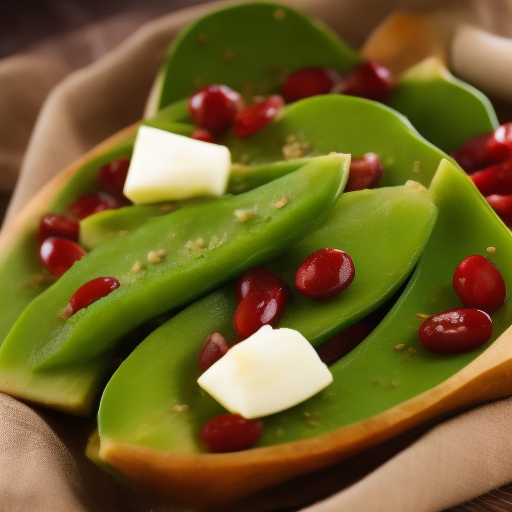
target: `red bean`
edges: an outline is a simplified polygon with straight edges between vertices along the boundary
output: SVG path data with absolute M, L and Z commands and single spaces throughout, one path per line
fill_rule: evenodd
M 222 134 L 225 131 L 233 124 L 237 112 L 243 108 L 244 102 L 239 93 L 224 85 L 212 84 L 202 89 L 193 95 L 188 104 L 188 109 L 195 124 L 200 128 L 207 130 L 214 136 Z
M 102 211 L 119 208 L 124 205 L 120 201 L 106 193 L 100 192 L 98 193 L 85 195 L 80 197 L 74 202 L 67 207 L 67 212 L 69 216 L 75 219 L 81 220 L 91 215 Z
M 99 184 L 107 191 L 117 196 L 122 196 L 125 182 L 130 164 L 130 160 L 125 158 L 119 158 L 111 161 L 103 166 L 97 171 L 96 178 Z
M 80 310 L 90 305 L 100 299 L 108 295 L 121 286 L 119 282 L 115 277 L 98 277 L 82 285 L 72 296 L 69 302 L 69 306 L 71 310 L 71 314 L 74 314 Z
M 388 69 L 373 61 L 368 61 L 357 66 L 344 75 L 336 89 L 336 91 L 343 94 L 361 97 L 377 101 L 385 101 L 394 87 L 394 80 L 392 74 Z
M 205 424 L 201 432 L 201 438 L 208 448 L 210 452 L 216 453 L 233 452 L 247 449 L 251 447 L 259 440 L 264 426 L 262 420 L 250 420 L 236 414 L 225 414 L 214 417 Z
M 243 337 L 247 337 L 255 333 L 264 325 L 269 325 L 276 326 L 279 322 L 284 312 L 288 297 L 288 289 L 281 287 L 273 287 L 269 289 L 257 289 L 248 294 L 239 304 L 234 317 L 234 325 L 237 332 Z
M 475 349 L 488 341 L 492 335 L 493 328 L 491 319 L 488 314 L 483 311 L 472 308 L 462 308 L 441 313 L 427 318 L 421 325 L 418 332 L 420 341 L 424 347 L 432 351 L 443 354 L 455 354 L 467 352 Z
M 337 295 L 349 286 L 353 280 L 355 275 L 355 270 L 352 260 L 348 254 L 341 250 L 330 248 L 325 248 L 312 253 L 302 264 L 297 271 L 295 283 L 297 290 L 303 295 L 314 300 L 323 300 Z
M 229 348 L 225 339 L 220 333 L 213 333 L 207 337 L 200 350 L 199 355 L 199 361 L 201 368 L 205 371 L 216 362 L 220 359 L 228 352 Z
M 215 143 L 215 140 L 212 134 L 208 131 L 200 128 L 196 130 L 191 134 L 191 138 L 197 140 L 210 143 Z
M 239 279 L 237 285 L 237 298 L 239 303 L 251 292 L 258 289 L 263 289 L 267 290 L 276 287 L 281 287 L 287 289 L 287 285 L 285 281 L 268 267 L 263 265 L 261 266 L 253 267 L 245 272 Z
M 362 158 L 356 158 L 351 160 L 349 177 L 345 189 L 347 191 L 354 191 L 369 188 L 373 188 L 377 186 L 383 173 L 383 168 L 380 162 L 379 156 L 373 153 L 365 153 Z
M 284 99 L 279 95 L 272 95 L 263 101 L 248 107 L 238 112 L 235 118 L 234 125 L 234 133 L 236 137 L 242 138 L 253 134 L 261 129 L 274 119 L 278 112 L 284 105 Z
M 512 194 L 512 160 L 506 160 L 508 161 L 493 165 L 483 170 L 475 172 L 470 175 L 471 180 L 473 181 L 482 195 L 486 196 L 494 194 L 507 195 Z
M 500 272 L 489 259 L 481 255 L 475 254 L 464 259 L 457 267 L 453 276 L 453 286 L 458 296 L 465 306 L 473 308 L 481 309 L 489 313 L 491 313 L 503 305 L 506 295 L 506 289 L 504 280 Z
M 503 221 L 508 228 L 512 229 L 512 195 L 503 195 L 493 194 L 486 197 L 486 200 L 497 214 Z
M 479 135 L 471 138 L 451 154 L 451 155 L 466 172 L 471 173 L 492 164 L 502 162 L 511 156 L 512 140 L 512 122 L 499 127 L 492 133 Z
M 41 242 L 50 237 L 64 238 L 75 242 L 78 240 L 79 232 L 79 224 L 78 222 L 67 217 L 56 213 L 47 213 L 40 221 L 38 232 L 39 238 Z
M 48 237 L 42 244 L 40 248 L 40 258 L 45 266 L 55 277 L 59 278 L 77 261 L 84 257 L 87 253 L 80 245 L 68 239 L 53 237 Z
M 283 85 L 282 90 L 285 101 L 288 103 L 312 96 L 330 93 L 335 84 L 339 81 L 339 75 L 333 68 L 319 67 L 310 67 L 301 69 L 290 74 L 286 79 Z

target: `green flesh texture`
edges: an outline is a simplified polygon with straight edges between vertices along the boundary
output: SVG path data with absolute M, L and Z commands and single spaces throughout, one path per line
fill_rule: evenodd
M 307 236 L 293 249 L 270 266 L 286 279 L 291 291 L 285 315 L 278 326 L 297 329 L 315 346 L 354 323 L 388 299 L 406 278 L 419 258 L 434 224 L 437 211 L 429 199 L 426 189 L 404 186 L 354 192 L 344 194 L 323 224 Z M 221 406 L 201 390 L 196 382 L 200 372 L 197 358 L 200 347 L 210 332 L 220 332 L 229 339 L 236 335 L 233 329 L 233 317 L 237 307 L 235 285 L 232 284 L 190 306 L 151 334 L 123 363 L 109 382 L 102 397 L 98 418 L 100 438 L 154 447 L 162 450 L 203 451 L 197 436 L 203 424 L 214 415 L 225 412 Z M 348 289 L 332 299 L 315 302 L 301 296 L 294 289 L 294 273 L 307 255 L 322 247 L 340 248 L 352 255 L 357 275 Z M 170 414 L 173 405 L 188 404 L 188 411 L 181 414 Z M 287 435 L 297 428 L 295 419 L 285 424 Z M 264 421 L 278 421 L 279 414 Z M 260 444 L 268 444 L 267 433 Z
M 387 102 L 388 105 L 405 115 L 422 136 L 447 153 L 452 152 L 473 136 L 492 132 L 498 127 L 499 123 L 491 103 L 485 95 L 470 85 L 457 79 L 435 58 L 430 58 L 420 63 L 409 70 L 401 77 Z
M 150 219 L 187 207 L 215 200 L 211 198 L 193 198 L 191 199 L 151 205 L 134 205 L 114 210 L 108 210 L 89 216 L 80 222 L 80 244 L 87 250 L 91 250 L 106 241 L 119 236 L 123 236 L 137 228 Z M 227 190 L 227 194 L 237 194 L 251 190 L 297 170 L 301 167 L 313 161 L 313 159 L 298 159 L 255 166 L 232 166 Z
M 162 70 L 164 75 L 158 109 L 189 96 L 204 86 L 211 84 L 224 84 L 238 91 L 246 98 L 252 100 L 254 95 L 266 95 L 279 92 L 281 84 L 290 72 L 310 66 L 322 66 L 334 68 L 342 74 L 361 61 L 360 56 L 343 43 L 335 34 L 318 22 L 313 23 L 302 14 L 285 6 L 263 3 L 252 3 L 226 8 L 205 16 L 185 29 L 172 43 L 169 56 Z
M 82 402 L 91 396 L 87 376 L 96 384 L 120 338 L 151 318 L 190 302 L 241 273 L 246 269 L 274 258 L 299 241 L 310 228 L 334 205 L 346 182 L 350 158 L 344 155 L 331 155 L 320 158 L 298 170 L 253 191 L 173 213 L 153 220 L 124 237 L 104 243 L 78 262 L 57 282 L 28 306 L 11 331 L 0 350 L 0 389 L 16 396 L 82 415 L 92 404 Z M 122 285 L 109 295 L 79 311 L 64 323 L 58 314 L 81 285 L 99 276 L 116 276 Z M 167 252 L 164 261 L 153 265 L 146 261 L 148 252 L 163 249 Z M 254 210 L 256 214 L 246 222 L 240 222 L 235 215 L 235 210 Z M 85 366 L 89 366 L 79 384 L 69 385 L 76 369 Z M 130 269 L 137 260 L 146 264 L 142 272 L 135 273 Z M 280 209 L 274 205 L 285 196 L 290 202 Z M 198 239 L 205 241 L 203 248 L 192 245 Z M 63 378 L 69 380 L 67 387 L 62 386 Z
M 478 349 L 465 354 L 442 355 L 427 351 L 419 343 L 417 333 L 421 320 L 416 313 L 432 314 L 462 306 L 451 285 L 453 272 L 458 263 L 468 255 L 478 253 L 486 255 L 486 247 L 495 246 L 497 251 L 491 258 L 501 271 L 509 290 L 512 286 L 512 235 L 498 219 L 466 176 L 448 162 L 443 162 L 431 186 L 430 196 L 438 208 L 438 217 L 416 270 L 401 297 L 378 327 L 357 347 L 346 356 L 330 367 L 335 381 L 322 392 L 293 408 L 265 418 L 264 432 L 256 447 L 268 446 L 317 436 L 370 417 L 406 401 L 439 384 L 463 368 L 485 350 L 512 322 L 512 301 L 509 296 L 504 305 L 493 314 L 494 332 L 490 341 Z M 233 287 L 230 291 L 221 291 L 203 299 L 180 313 L 145 340 L 119 368 L 107 386 L 102 398 L 98 418 L 99 432 L 102 440 L 152 447 L 164 451 L 202 453 L 204 449 L 199 440 L 199 432 L 206 421 L 226 411 L 199 387 L 196 381 L 200 373 L 197 361 L 198 351 L 206 336 L 216 330 L 229 334 L 236 305 Z M 172 412 L 175 405 L 187 405 L 189 409 L 181 412 Z M 357 193 L 346 194 L 340 199 L 337 208 Z M 405 345 L 403 350 L 396 350 L 395 346 L 401 343 Z M 413 231 L 414 224 L 404 228 Z M 323 322 L 320 315 L 315 321 Z M 205 319 L 198 324 L 197 318 Z

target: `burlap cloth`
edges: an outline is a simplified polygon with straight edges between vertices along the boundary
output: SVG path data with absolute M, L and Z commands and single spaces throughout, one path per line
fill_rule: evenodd
M 210 3 L 162 17 L 129 34 L 146 19 L 132 13 L 91 26 L 39 46 L 33 52 L 0 61 L 0 187 L 10 191 L 20 173 L 7 217 L 7 223 L 47 179 L 104 138 L 140 118 L 148 91 L 169 42 L 179 28 L 214 6 Z M 421 427 L 354 460 L 283 485 L 232 508 L 240 511 L 285 510 L 330 511 L 438 511 L 459 504 L 512 481 L 512 400 L 506 399 L 474 409 L 438 424 Z M 5 512 L 68 512 L 167 511 L 184 510 L 117 482 L 94 466 L 84 456 L 85 443 L 94 423 L 26 406 L 0 394 L 0 511 Z M 325 20 L 356 48 L 391 9 L 442 9 L 441 20 L 450 27 L 447 48 L 453 70 L 493 96 L 512 103 L 512 41 L 505 39 L 512 36 L 512 2 L 506 0 L 445 2 L 374 0 L 289 0 L 293 4 Z M 504 500 L 495 510 L 512 510 L 512 504 Z M 93 60 L 92 64 L 70 73 L 75 68 Z M 121 45 L 111 48 L 126 36 Z

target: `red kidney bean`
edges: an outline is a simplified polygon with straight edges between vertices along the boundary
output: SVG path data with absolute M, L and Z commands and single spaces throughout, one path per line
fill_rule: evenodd
M 480 192 L 485 196 L 494 194 L 507 195 L 512 194 L 512 160 L 506 160 L 508 161 L 493 165 L 483 170 L 477 171 L 470 175 L 470 179 L 474 182 Z
M 503 305 L 506 295 L 506 289 L 504 280 L 500 272 L 489 259 L 481 255 L 475 254 L 464 259 L 457 267 L 453 276 L 453 286 L 460 300 L 468 307 L 481 309 L 489 313 L 491 313 Z
M 222 134 L 225 131 L 233 124 L 236 113 L 244 107 L 244 102 L 240 94 L 225 85 L 212 84 L 200 90 L 191 97 L 188 104 L 188 109 L 195 124 L 200 128 L 207 130 L 214 136 Z
M 80 245 L 68 239 L 53 237 L 48 237 L 41 245 L 39 254 L 41 260 L 45 266 L 56 278 L 60 278 L 74 263 L 84 257 L 87 253 Z
M 50 237 L 64 238 L 75 242 L 78 240 L 79 232 L 79 224 L 78 222 L 67 217 L 56 213 L 47 213 L 40 221 L 38 232 L 39 238 L 41 242 Z
M 258 289 L 268 290 L 275 287 L 287 289 L 287 285 L 285 281 L 268 267 L 263 265 L 261 266 L 253 267 L 242 274 L 237 283 L 237 298 L 239 303 L 251 292 Z
M 329 365 L 335 362 L 347 354 L 366 338 L 372 330 L 371 326 L 364 322 L 359 322 L 342 331 L 319 346 L 316 350 L 320 358 L 325 364 Z
M 310 67 L 298 70 L 288 75 L 282 87 L 282 91 L 284 98 L 287 103 L 293 102 L 301 99 L 317 95 L 330 93 L 334 86 L 339 80 L 339 75 L 334 69 L 325 67 Z
M 118 158 L 104 165 L 97 171 L 96 178 L 99 184 L 107 191 L 117 196 L 122 196 L 125 182 L 130 164 L 130 160 L 125 158 Z
M 225 414 L 214 417 L 205 424 L 201 432 L 201 438 L 208 448 L 210 452 L 216 453 L 233 452 L 247 449 L 253 446 L 259 440 L 264 426 L 262 421 L 257 419 L 250 420 L 236 414 Z
M 202 129 L 201 128 L 196 130 L 191 134 L 191 138 L 197 140 L 210 143 L 215 143 L 215 140 L 213 136 L 208 130 Z
M 502 162 L 511 156 L 512 142 L 512 122 L 499 127 L 492 133 L 479 135 L 471 138 L 451 154 L 451 155 L 457 162 L 467 173 L 471 173 L 492 164 Z
M 486 197 L 486 200 L 497 214 L 503 221 L 508 228 L 512 229 L 512 195 L 503 195 L 493 194 Z
M 199 354 L 199 362 L 203 371 L 207 370 L 211 366 L 220 359 L 228 352 L 229 348 L 225 339 L 221 334 L 216 332 L 208 336 L 201 348 Z
M 373 153 L 365 153 L 362 158 L 355 158 L 351 160 L 349 177 L 344 191 L 353 191 L 376 187 L 381 179 L 383 172 L 383 168 L 380 162 L 379 156 Z
M 297 271 L 295 283 L 297 290 L 303 295 L 314 300 L 322 300 L 335 296 L 348 287 L 354 279 L 355 273 L 354 265 L 349 255 L 343 251 L 331 248 L 325 248 L 312 253 L 302 264 Z
M 246 137 L 255 133 L 272 121 L 279 111 L 284 105 L 284 99 L 279 95 L 272 95 L 265 100 L 256 104 L 247 107 L 236 114 L 234 122 L 234 132 L 235 136 L 241 138 Z
M 421 325 L 418 332 L 420 341 L 424 347 L 432 351 L 443 354 L 455 354 L 467 352 L 477 348 L 489 340 L 492 335 L 493 327 L 491 319 L 488 314 L 483 311 L 472 308 L 461 308 L 434 315 L 426 319 Z
M 394 79 L 392 74 L 388 69 L 373 61 L 368 61 L 357 66 L 344 75 L 336 88 L 336 92 L 348 95 L 356 96 L 382 102 L 386 100 L 394 86 Z
M 90 305 L 100 299 L 108 295 L 121 286 L 119 282 L 115 277 L 98 277 L 82 285 L 72 296 L 69 302 L 69 306 L 71 310 L 71 314 L 74 314 L 80 310 Z
M 102 211 L 119 208 L 124 205 L 120 201 L 106 193 L 100 192 L 98 193 L 90 194 L 79 197 L 79 198 L 67 207 L 67 212 L 69 216 L 75 219 L 81 220 L 91 215 Z

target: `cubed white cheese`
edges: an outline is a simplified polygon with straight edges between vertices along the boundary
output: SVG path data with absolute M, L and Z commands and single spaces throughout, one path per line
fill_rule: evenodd
M 199 385 L 211 395 L 230 412 L 239 414 L 249 419 L 266 416 L 289 408 L 309 398 L 324 388 L 332 382 L 332 375 L 309 342 L 297 331 L 285 328 L 275 329 L 267 325 L 251 336 L 233 347 L 218 361 L 202 374 L 198 381 Z
M 204 142 L 151 127 L 141 126 L 138 131 L 131 161 L 124 189 L 124 195 L 136 204 L 144 204 L 172 200 L 177 200 L 200 196 L 222 196 L 226 191 L 231 162 L 230 151 L 224 146 Z

